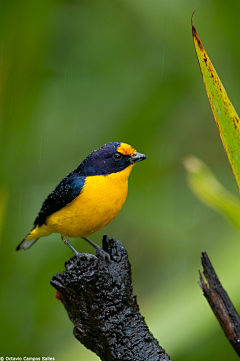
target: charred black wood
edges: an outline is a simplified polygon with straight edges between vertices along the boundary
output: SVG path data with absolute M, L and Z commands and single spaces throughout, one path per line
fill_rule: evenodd
M 121 242 L 104 236 L 103 241 L 103 250 L 110 255 L 110 259 L 101 255 L 96 256 L 88 254 L 83 254 L 79 257 L 74 256 L 69 261 L 65 263 L 66 271 L 54 275 L 51 283 L 60 294 L 60 298 L 70 318 L 74 325 L 74 335 L 83 345 L 97 354 L 101 360 L 108 361 L 147 361 L 170 361 L 169 357 L 153 336 L 140 313 L 136 298 L 132 293 L 131 272 L 131 268 L 126 251 Z
M 203 268 L 203 273 L 206 279 L 207 283 L 205 282 L 201 273 L 199 272 L 200 276 L 200 280 L 199 284 L 203 291 L 204 295 L 218 320 L 225 334 L 232 346 L 240 357 L 240 318 L 227 293 L 223 287 L 210 261 L 206 252 L 202 252 L 201 260 Z

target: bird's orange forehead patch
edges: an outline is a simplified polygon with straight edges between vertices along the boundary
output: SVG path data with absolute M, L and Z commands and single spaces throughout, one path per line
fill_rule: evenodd
M 130 145 L 125 143 L 121 143 L 119 147 L 117 149 L 118 152 L 124 155 L 129 155 L 131 156 L 136 153 L 136 150 Z

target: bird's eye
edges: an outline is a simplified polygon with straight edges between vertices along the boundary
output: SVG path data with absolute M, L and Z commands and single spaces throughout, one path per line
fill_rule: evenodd
M 113 155 L 114 159 L 119 160 L 123 157 L 122 156 L 120 153 L 116 153 Z

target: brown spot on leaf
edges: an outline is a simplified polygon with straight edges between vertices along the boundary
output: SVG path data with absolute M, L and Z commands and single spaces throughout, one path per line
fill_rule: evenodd
M 192 33 L 193 37 L 197 42 L 199 47 L 203 52 L 204 48 L 197 33 L 196 28 L 194 27 L 192 19 L 191 18 L 192 29 Z
M 233 120 L 234 127 L 237 131 L 238 129 L 237 123 L 238 125 L 239 121 L 239 120 L 235 115 L 232 120 Z

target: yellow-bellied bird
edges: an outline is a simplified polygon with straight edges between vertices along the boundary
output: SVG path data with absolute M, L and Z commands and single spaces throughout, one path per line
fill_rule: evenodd
M 80 237 L 86 240 L 97 249 L 97 253 L 101 252 L 101 248 L 86 237 L 100 230 L 115 218 L 125 203 L 128 191 L 128 179 L 134 164 L 147 158 L 144 154 L 139 153 L 131 146 L 125 143 L 111 142 L 94 151 L 89 155 L 85 159 L 77 168 L 66 176 L 49 195 L 45 200 L 34 222 L 34 226 L 31 231 L 18 246 L 16 250 L 27 249 L 41 237 L 49 235 L 52 233 L 60 233 L 64 242 L 78 255 L 79 254 L 72 246 L 69 241 L 68 237 Z

